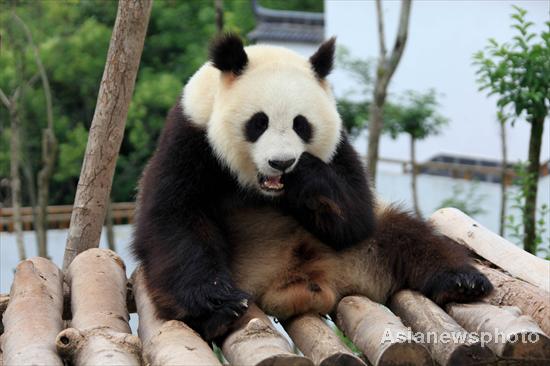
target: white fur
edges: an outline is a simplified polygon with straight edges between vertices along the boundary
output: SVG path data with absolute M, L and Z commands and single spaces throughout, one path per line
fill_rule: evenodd
M 297 160 L 305 150 L 326 162 L 330 161 L 338 144 L 342 127 L 342 123 L 336 109 L 336 105 L 327 83 L 316 78 L 308 60 L 285 48 L 258 45 L 245 48 L 249 61 L 242 75 L 238 76 L 223 74 L 209 63 L 200 68 L 184 88 L 183 99 L 184 113 L 197 125 L 207 129 L 208 138 L 217 156 L 235 175 L 243 186 L 257 187 L 257 177 L 259 173 L 266 175 L 276 175 L 281 173 L 269 167 L 268 160 L 284 160 L 293 158 Z M 246 142 L 243 128 L 252 115 L 261 111 L 269 116 L 269 127 L 255 143 Z M 301 113 L 313 126 L 313 139 L 306 145 L 293 130 L 293 119 Z

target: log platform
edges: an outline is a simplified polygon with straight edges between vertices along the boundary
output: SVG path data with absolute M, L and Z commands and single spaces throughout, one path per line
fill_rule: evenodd
M 21 262 L 17 267 L 10 294 L 0 295 L 0 365 L 196 365 L 292 366 L 439 365 L 550 365 L 550 294 L 545 277 L 550 271 L 550 263 L 515 250 L 507 242 L 455 209 L 446 209 L 435 213 L 430 220 L 441 232 L 467 246 L 482 257 L 477 266 L 493 283 L 495 290 L 484 302 L 469 304 L 450 304 L 443 309 L 419 293 L 408 290 L 397 292 L 386 305 L 376 303 L 363 296 L 349 296 L 342 299 L 332 317 L 342 332 L 336 332 L 335 325 L 316 314 L 307 314 L 285 321 L 280 328 L 253 303 L 234 329 L 215 349 L 183 322 L 175 320 L 166 321 L 158 318 L 146 290 L 140 268 L 127 280 L 124 264 L 116 253 L 103 249 L 90 249 L 77 256 L 64 276 L 55 264 L 45 258 L 32 258 Z M 138 334 L 132 334 L 128 323 L 130 311 L 136 311 L 139 318 Z M 506 255 L 514 255 L 514 260 L 509 267 L 504 259 Z M 72 314 L 71 320 L 63 320 L 63 314 Z M 523 269 L 512 264 L 521 262 Z

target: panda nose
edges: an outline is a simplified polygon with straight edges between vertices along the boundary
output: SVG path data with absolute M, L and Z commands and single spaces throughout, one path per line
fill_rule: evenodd
M 268 161 L 269 165 L 275 169 L 279 170 L 283 172 L 293 164 L 297 160 L 295 159 L 291 159 L 287 160 L 270 160 Z

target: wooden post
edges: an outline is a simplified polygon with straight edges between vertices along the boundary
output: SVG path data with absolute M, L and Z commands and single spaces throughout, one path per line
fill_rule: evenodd
M 408 290 L 401 290 L 391 298 L 391 308 L 407 325 L 411 326 L 414 331 L 423 333 L 426 337 L 425 345 L 430 351 L 435 360 L 441 365 L 471 365 L 496 361 L 496 357 L 490 349 L 481 346 L 480 342 L 471 338 L 468 332 L 432 301 L 418 293 Z M 448 342 L 442 337 L 449 338 Z
M 487 229 L 457 209 L 451 208 L 442 208 L 431 215 L 430 220 L 439 231 L 445 235 L 458 242 L 465 245 L 484 258 L 510 273 L 514 276 L 522 279 L 539 287 L 550 293 L 550 262 L 541 258 L 539 258 L 523 250 Z
M 550 340 L 530 317 L 523 315 L 517 307 L 498 307 L 484 303 L 476 303 L 474 304 L 452 304 L 447 306 L 447 310 L 452 317 L 467 330 L 476 333 L 485 344 L 494 351 L 496 355 L 504 358 L 534 360 L 550 360 Z
M 77 188 L 63 263 L 63 271 L 66 272 L 72 260 L 81 252 L 89 248 L 98 247 L 102 227 L 104 222 L 106 206 L 108 202 L 117 158 L 122 140 L 129 105 L 133 91 L 152 5 L 152 0 L 120 0 L 98 97 L 96 107 L 89 134 L 85 155 Z
M 143 356 L 146 364 L 154 366 L 170 365 L 209 366 L 221 365 L 208 344 L 194 331 L 183 322 L 174 320 L 164 321 L 156 316 L 154 305 L 148 295 L 144 281 L 142 270 L 138 268 L 132 276 L 133 290 L 136 301 L 137 310 L 139 315 L 139 328 L 138 332 L 143 345 Z
M 520 308 L 523 314 L 530 316 L 535 320 L 543 331 L 550 336 L 550 295 L 544 291 L 531 284 L 512 277 L 499 270 L 482 265 L 475 265 L 481 272 L 486 275 L 493 285 L 495 289 L 483 300 L 495 306 L 516 306 Z
M 308 358 L 312 359 L 315 365 L 326 366 L 335 366 L 339 365 L 346 366 L 363 366 L 366 364 L 347 347 L 327 324 L 318 315 L 306 314 L 294 318 L 284 323 L 284 327 L 296 345 Z
M 137 366 L 141 364 L 141 345 L 139 339 L 132 335 L 128 322 L 129 316 L 126 305 L 126 287 L 127 283 L 124 264 L 120 257 L 110 250 L 93 248 L 82 253 L 71 263 L 67 273 L 67 278 L 71 291 L 71 307 L 73 315 L 70 328 L 66 329 L 58 334 L 56 344 L 58 352 L 77 366 L 84 365 L 133 365 Z
M 57 333 L 63 329 L 62 313 L 63 307 L 62 272 L 50 261 L 39 256 L 22 262 L 17 267 L 10 293 L 10 301 L 3 316 L 5 331 L 3 335 L 1 348 L 3 352 L 4 365 L 43 365 L 62 366 L 63 362 L 57 353 L 55 347 L 55 340 Z
M 427 349 L 413 340 L 410 329 L 406 327 L 397 316 L 384 306 L 361 296 L 349 296 L 342 299 L 337 308 L 337 324 L 358 348 L 362 350 L 373 366 L 393 365 L 433 365 L 433 361 Z
M 255 304 L 251 304 L 245 314 L 238 321 L 236 325 L 236 330 L 231 333 L 223 342 L 222 349 L 224 355 L 232 365 L 263 366 L 313 366 L 312 361 L 304 357 L 294 354 L 290 345 L 286 339 L 276 330 L 269 319 Z

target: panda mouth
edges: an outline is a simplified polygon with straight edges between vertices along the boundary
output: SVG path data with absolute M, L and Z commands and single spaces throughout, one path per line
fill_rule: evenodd
M 265 191 L 274 192 L 279 192 L 283 190 L 284 189 L 284 185 L 282 181 L 282 176 L 266 176 L 260 175 L 258 178 L 259 184 L 261 189 Z

